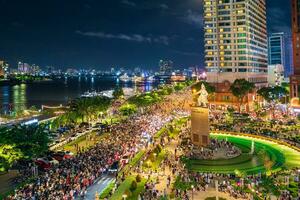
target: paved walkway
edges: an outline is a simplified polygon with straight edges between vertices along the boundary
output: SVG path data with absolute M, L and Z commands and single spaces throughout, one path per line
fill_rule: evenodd
M 9 191 L 14 188 L 15 185 L 13 181 L 15 178 L 19 176 L 18 172 L 14 170 L 11 170 L 9 173 L 3 174 L 0 175 L 0 194 L 3 194 Z
M 166 191 L 169 195 L 171 192 L 171 188 L 170 186 L 167 190 L 167 185 L 168 179 L 167 181 L 168 176 L 171 176 L 171 186 L 174 182 L 176 177 L 174 177 L 172 173 L 172 169 L 168 167 L 166 167 L 164 171 L 164 176 L 159 176 L 159 184 L 156 184 L 155 187 L 158 190 L 162 192 L 166 189 Z M 174 139 L 167 145 L 163 148 L 169 152 L 169 157 L 172 156 L 172 157 L 174 156 L 175 148 L 177 147 L 178 143 L 178 138 Z
M 218 197 L 221 197 L 226 199 L 227 200 L 245 200 L 247 199 L 235 198 L 230 196 L 229 194 L 221 192 L 216 192 L 216 190 L 211 188 L 207 189 L 209 190 L 198 192 L 194 192 L 192 200 L 203 200 L 209 197 L 216 197 L 218 194 Z M 192 197 L 192 192 L 190 192 L 190 197 Z
M 108 175 L 103 175 L 96 183 L 88 188 L 87 193 L 84 199 L 85 200 L 95 200 L 96 191 L 99 194 L 113 181 L 115 180 L 114 176 Z M 80 199 L 79 197 L 78 200 Z

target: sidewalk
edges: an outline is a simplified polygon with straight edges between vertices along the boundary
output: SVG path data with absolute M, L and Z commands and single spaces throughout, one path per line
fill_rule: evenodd
M 3 194 L 10 191 L 12 188 L 13 190 L 14 185 L 13 180 L 18 176 L 19 176 L 17 171 L 13 170 L 5 174 L 1 174 L 0 177 L 0 194 Z
M 218 195 L 219 198 L 225 198 L 227 200 L 245 200 L 247 199 L 237 198 L 231 197 L 229 194 L 221 192 L 217 192 L 215 189 L 211 188 L 207 189 L 209 190 L 198 192 L 194 192 L 193 196 L 191 191 L 190 193 L 189 191 L 190 197 L 194 196 L 193 197 L 192 200 L 204 200 L 209 197 L 216 197 Z

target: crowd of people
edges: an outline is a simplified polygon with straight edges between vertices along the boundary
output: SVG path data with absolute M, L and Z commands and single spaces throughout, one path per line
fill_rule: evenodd
M 148 111 L 134 116 L 126 121 L 112 127 L 111 130 L 111 134 L 93 147 L 85 151 L 80 152 L 75 156 L 68 160 L 63 160 L 59 165 L 55 166 L 48 170 L 43 172 L 35 179 L 33 183 L 26 185 L 20 189 L 16 190 L 14 194 L 6 198 L 7 200 L 18 199 L 33 199 L 46 200 L 50 199 L 65 200 L 71 200 L 77 197 L 84 197 L 88 187 L 94 183 L 102 174 L 108 170 L 113 163 L 120 160 L 125 156 L 131 158 L 140 150 L 138 149 L 145 147 L 151 140 L 155 133 L 174 118 L 173 112 L 176 106 L 180 104 L 182 105 L 179 100 L 171 101 L 170 99 L 177 97 L 173 95 L 169 99 L 161 103 L 151 106 Z M 149 136 L 150 141 L 144 138 L 145 133 Z M 180 100 L 184 100 L 182 96 Z
M 142 142 L 141 133 L 146 132 L 152 136 L 157 131 L 172 118 L 161 113 L 157 114 L 148 114 L 136 117 L 125 122 L 126 126 L 123 123 L 112 128 L 112 135 L 94 147 L 84 152 L 79 153 L 78 155 L 71 159 L 62 161 L 59 165 L 43 173 L 32 183 L 16 191 L 16 193 L 8 198 L 9 199 L 66 199 L 73 199 L 77 196 L 84 196 L 88 186 L 94 183 L 95 180 L 104 172 L 109 169 L 110 165 L 119 160 L 125 155 L 133 156 L 138 150 L 139 143 Z

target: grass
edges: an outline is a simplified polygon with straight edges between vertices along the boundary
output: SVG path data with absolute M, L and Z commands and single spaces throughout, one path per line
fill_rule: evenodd
M 161 135 L 167 131 L 168 131 L 166 127 L 163 127 L 162 129 L 157 132 L 154 136 L 155 139 L 157 139 L 161 137 Z
M 137 187 L 136 190 L 132 191 L 130 191 L 130 187 L 132 182 L 134 181 L 136 177 L 134 176 L 128 176 L 121 184 L 111 197 L 110 199 L 115 200 L 122 200 L 122 195 L 126 194 L 127 196 L 126 200 L 137 200 L 139 195 L 139 194 L 144 193 L 142 192 L 146 189 L 144 187 L 146 183 L 146 179 L 144 178 L 142 178 L 141 182 L 137 183 Z
M 237 170 L 249 174 L 259 173 L 259 172 L 263 173 L 269 171 L 273 171 L 273 172 L 281 170 L 283 168 L 291 168 L 299 166 L 300 160 L 300 153 L 290 148 L 271 142 L 255 139 L 238 136 L 225 135 L 216 135 L 212 134 L 212 138 L 213 137 L 220 139 L 226 139 L 242 150 L 242 155 L 235 158 L 224 160 L 195 160 L 187 159 L 183 158 L 183 160 L 191 171 L 205 172 L 228 173 L 234 174 Z M 255 153 L 252 155 L 249 154 L 251 147 L 252 139 L 255 143 Z M 266 169 L 266 164 L 265 159 L 268 158 L 271 162 L 270 168 Z
M 166 158 L 167 154 L 168 153 L 164 150 L 162 150 L 157 156 L 155 161 L 153 162 L 152 167 L 153 170 L 158 170 L 158 169 L 160 166 L 162 161 Z
M 169 135 L 169 136 L 174 138 L 174 137 L 178 135 L 180 131 L 179 129 L 182 125 L 183 124 L 187 122 L 188 121 L 188 117 L 183 117 L 185 118 L 181 118 L 173 121 L 169 123 L 155 134 L 154 138 L 156 139 L 160 138 L 163 133 L 167 132 Z M 170 131 L 170 126 L 173 126 L 173 131 Z
M 145 154 L 145 150 L 141 150 L 140 152 L 135 155 L 125 167 L 121 169 L 121 171 L 117 174 L 122 175 L 124 173 L 128 172 L 131 168 L 137 164 L 144 155 Z
M 180 191 L 189 190 L 192 188 L 192 184 L 194 186 L 196 186 L 200 183 L 196 183 L 195 181 L 189 182 L 185 182 L 181 179 L 182 178 L 178 176 L 175 181 L 174 184 L 174 188 L 177 189 L 182 190 Z
M 113 189 L 115 185 L 115 181 L 111 182 L 100 194 L 100 199 L 104 199 L 108 197 Z
M 101 121 L 101 123 L 105 124 L 109 124 L 110 125 L 115 123 L 119 123 L 123 121 L 123 120 L 127 118 L 123 116 L 114 116 L 116 117 L 106 118 Z
M 77 154 L 77 150 L 75 146 L 77 143 L 79 148 L 85 150 L 95 145 L 96 144 L 108 135 L 110 133 L 106 133 L 99 135 L 95 132 L 93 132 L 86 135 L 82 136 L 71 142 L 67 144 L 60 148 L 58 149 L 60 150 L 64 150 L 69 151 L 75 154 Z M 92 140 L 88 140 L 89 136 L 91 139 Z
M 151 154 L 147 159 L 145 163 L 144 162 L 144 167 L 148 169 L 152 169 L 152 171 L 154 171 L 158 170 L 162 161 L 166 158 L 167 154 L 168 153 L 164 150 L 163 150 L 156 156 L 155 157 L 153 153 L 151 153 Z

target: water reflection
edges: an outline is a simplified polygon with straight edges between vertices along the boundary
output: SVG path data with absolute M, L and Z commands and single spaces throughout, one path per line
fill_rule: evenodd
M 0 97 L 2 101 L 1 109 L 1 113 L 5 114 L 6 116 L 8 113 L 8 112 L 10 105 L 10 95 L 9 88 L 11 87 L 7 86 L 3 86 L 1 92 Z
M 27 98 L 26 97 L 26 91 L 27 85 L 25 84 L 20 84 L 22 85 L 17 85 L 12 87 L 13 93 L 13 97 L 12 102 L 13 100 L 12 111 L 15 113 L 22 111 L 26 109 Z
M 33 106 L 39 108 L 43 105 L 55 106 L 68 103 L 69 100 L 76 98 L 87 91 L 98 91 L 109 90 L 114 89 L 117 85 L 123 87 L 129 88 L 133 88 L 135 92 L 142 92 L 149 91 L 156 87 L 158 83 L 144 83 L 134 84 L 130 82 L 124 83 L 117 79 L 111 78 L 89 77 L 78 77 L 74 78 L 70 77 L 64 77 L 54 81 L 42 82 L 38 82 L 26 85 L 26 84 L 19 85 L 13 86 L 0 86 L 0 114 L 14 114 L 20 111 Z

